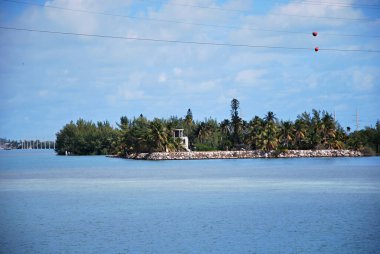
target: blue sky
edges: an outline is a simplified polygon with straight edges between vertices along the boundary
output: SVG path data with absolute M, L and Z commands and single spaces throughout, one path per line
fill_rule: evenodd
M 101 1 L 97 0 L 65 0 L 29 1 L 43 6 L 21 4 L 10 1 L 0 1 L 0 26 L 77 33 L 172 40 L 307 48 L 311 50 L 300 50 L 196 45 L 59 35 L 0 29 L 0 136 L 12 139 L 55 139 L 55 134 L 65 123 L 80 118 L 96 121 L 109 120 L 113 125 L 123 115 L 131 117 L 143 114 L 149 118 L 157 117 L 184 116 L 188 108 L 192 109 L 194 118 L 200 120 L 210 116 L 220 121 L 229 116 L 231 98 L 236 98 L 240 101 L 242 117 L 248 121 L 256 115 L 262 116 L 268 111 L 273 111 L 280 120 L 295 120 L 297 115 L 314 108 L 334 113 L 343 127 L 349 126 L 355 130 L 355 114 L 358 109 L 361 127 L 372 125 L 380 118 L 380 53 L 328 51 L 322 49 L 380 50 L 380 30 L 380 1 L 342 1 L 310 0 L 303 3 L 280 0 L 257 1 L 237 0 L 226 1 L 208 0 L 172 0 L 168 1 L 134 0 Z M 126 15 L 145 18 L 234 27 L 226 28 L 152 21 L 119 17 Z M 51 8 L 47 6 L 114 14 L 109 16 Z M 182 4 L 213 7 L 215 9 L 190 7 Z M 328 17 L 338 17 L 343 19 L 319 18 L 311 16 Z M 320 32 L 316 38 L 310 34 L 314 31 Z M 321 48 L 317 53 L 312 50 L 317 46 Z

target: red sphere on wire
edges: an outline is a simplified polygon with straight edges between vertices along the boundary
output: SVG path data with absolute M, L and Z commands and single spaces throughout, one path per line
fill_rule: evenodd
M 314 36 L 317 36 L 318 34 L 318 32 L 312 32 L 313 37 Z
M 319 47 L 315 47 L 314 51 L 315 49 L 315 52 L 317 52 L 319 51 Z

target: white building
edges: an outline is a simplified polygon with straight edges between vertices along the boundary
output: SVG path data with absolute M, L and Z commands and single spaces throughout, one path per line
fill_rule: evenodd
M 187 151 L 190 151 L 188 141 L 188 137 L 184 136 L 183 131 L 184 133 L 184 129 L 175 129 L 173 132 L 173 134 L 174 138 L 178 138 L 181 139 L 183 148 Z

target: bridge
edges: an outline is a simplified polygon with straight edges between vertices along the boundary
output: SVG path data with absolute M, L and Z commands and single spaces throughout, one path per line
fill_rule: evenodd
M 3 138 L 0 138 L 0 150 L 21 149 L 25 150 L 28 149 L 55 149 L 56 145 L 55 141 L 46 140 L 34 139 L 15 140 L 11 140 Z
M 19 142 L 18 147 L 20 149 L 55 149 L 55 141 L 49 141 L 31 140 L 24 140 Z

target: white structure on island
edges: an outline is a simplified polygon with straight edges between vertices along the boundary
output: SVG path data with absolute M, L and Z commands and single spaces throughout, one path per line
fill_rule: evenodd
M 184 129 L 175 129 L 173 132 L 173 134 L 174 138 L 178 138 L 181 139 L 182 143 L 182 147 L 187 151 L 190 151 L 188 141 L 188 137 L 184 136 L 183 131 L 184 133 Z

